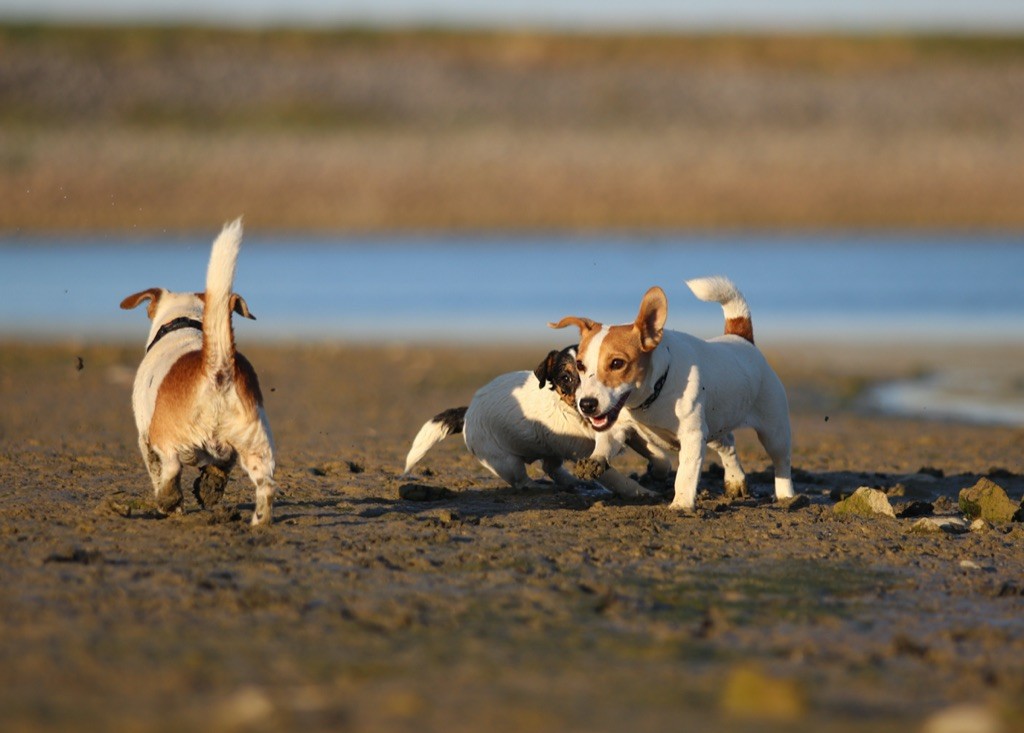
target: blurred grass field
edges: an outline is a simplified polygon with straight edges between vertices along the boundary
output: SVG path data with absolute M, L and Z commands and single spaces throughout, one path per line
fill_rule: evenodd
M 202 28 L 0 26 L 0 232 L 207 230 L 240 213 L 254 229 L 308 231 L 792 228 L 1016 228 L 1024 223 L 1024 38 L 896 37 L 560 35 L 525 32 L 225 30 Z

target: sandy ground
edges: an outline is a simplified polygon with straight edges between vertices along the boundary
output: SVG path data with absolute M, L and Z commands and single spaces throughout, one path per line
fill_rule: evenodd
M 535 366 L 545 349 L 317 346 L 247 348 L 260 373 L 278 445 L 281 494 L 273 527 L 255 532 L 246 525 L 252 489 L 237 477 L 229 484 L 223 509 L 201 511 L 187 494 L 185 514 L 162 520 L 153 512 L 130 413 L 130 382 L 142 348 L 0 345 L 0 651 L 0 714 L 6 730 L 211 731 L 310 730 L 445 731 L 746 730 L 931 730 L 929 720 L 956 704 L 972 704 L 972 730 L 1023 730 L 1024 668 L 1024 525 L 1016 523 L 961 535 L 920 536 L 909 532 L 913 519 L 840 519 L 833 514 L 834 497 L 863 485 L 886 488 L 897 511 L 913 500 L 933 502 L 989 475 L 1017 501 L 1024 492 L 1024 431 L 880 417 L 862 412 L 856 395 L 873 378 L 918 370 L 921 361 L 876 350 L 780 350 L 771 354 L 791 393 L 798 489 L 811 504 L 791 512 L 766 499 L 727 504 L 712 471 L 704 475 L 698 516 L 679 516 L 662 505 L 632 506 L 588 493 L 510 490 L 480 468 L 455 438 L 428 454 L 418 483 L 451 493 L 429 502 L 399 499 L 401 463 L 418 425 L 442 408 L 466 403 L 474 389 L 499 372 Z M 765 458 L 748 435 L 739 445 L 757 496 L 771 493 Z

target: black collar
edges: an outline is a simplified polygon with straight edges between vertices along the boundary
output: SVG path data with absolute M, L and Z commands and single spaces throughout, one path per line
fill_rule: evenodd
M 668 376 L 669 371 L 667 367 L 666 370 L 662 376 L 656 381 L 653 392 L 644 402 L 634 409 L 639 410 L 644 410 L 650 407 L 657 399 L 660 395 Z
M 168 322 L 162 325 L 146 349 L 147 353 L 166 335 L 174 331 L 186 328 L 194 328 L 201 331 L 203 327 L 202 322 L 189 317 L 179 317 Z

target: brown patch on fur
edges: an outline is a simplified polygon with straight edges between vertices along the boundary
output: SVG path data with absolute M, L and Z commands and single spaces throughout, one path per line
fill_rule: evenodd
M 642 299 L 640 307 L 634 326 L 639 333 L 641 347 L 644 352 L 653 351 L 661 341 L 668 308 L 667 299 L 662 289 L 656 286 L 648 289 Z
M 726 318 L 724 334 L 729 335 L 738 335 L 753 344 L 754 340 L 752 322 L 749 317 Z
M 251 313 L 247 304 L 243 297 L 236 293 L 231 293 L 229 301 L 229 309 L 235 313 L 251 320 L 256 320 L 256 317 Z M 206 292 L 196 293 L 194 294 L 203 302 L 205 311 L 206 296 Z
M 200 351 L 193 351 L 183 355 L 171 367 L 158 389 L 152 421 L 149 428 L 149 439 L 151 444 L 167 449 L 174 448 L 183 442 L 179 437 L 181 431 L 191 425 L 191 414 L 198 390 L 203 378 L 203 359 Z
M 600 330 L 601 324 L 595 322 L 587 318 L 572 316 L 566 316 L 556 323 L 549 323 L 549 328 L 558 329 L 564 328 L 570 325 L 576 325 L 579 329 L 581 334 L 592 333 Z
M 610 327 L 601 345 L 597 364 L 590 366 L 595 370 L 599 381 L 613 390 L 623 384 L 638 384 L 643 380 L 649 360 L 649 352 L 643 349 L 640 331 L 635 325 Z M 620 367 L 618 361 L 624 362 Z
M 255 418 L 258 408 L 263 405 L 263 398 L 256 371 L 249 361 L 241 353 L 235 353 L 235 371 L 234 375 L 236 392 L 244 408 Z
M 147 315 L 150 320 L 154 318 L 161 296 L 165 291 L 161 288 L 154 287 L 131 295 L 125 298 L 120 304 L 120 308 L 125 309 L 134 309 L 141 303 L 146 300 L 150 301 L 147 307 Z
M 158 389 L 152 421 L 149 430 L 149 442 L 168 450 L 183 445 L 186 441 L 184 435 L 191 427 L 194 409 L 202 384 L 209 379 L 214 380 L 218 387 L 234 390 L 241 408 L 250 420 L 258 419 L 258 410 L 263 404 L 263 398 L 256 372 L 250 362 L 240 354 L 235 353 L 233 374 L 229 381 L 228 375 L 207 375 L 204 370 L 202 351 L 193 351 L 184 355 L 172 366 Z

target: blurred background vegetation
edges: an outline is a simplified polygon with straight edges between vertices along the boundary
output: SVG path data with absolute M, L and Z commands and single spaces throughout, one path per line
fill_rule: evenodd
M 254 229 L 340 232 L 479 229 L 534 230 L 781 228 L 1014 228 L 1024 222 L 1024 39 L 954 36 L 667 35 L 372 30 L 223 30 L 208 28 L 5 25 L 0 34 L 0 232 L 207 230 L 240 213 Z

